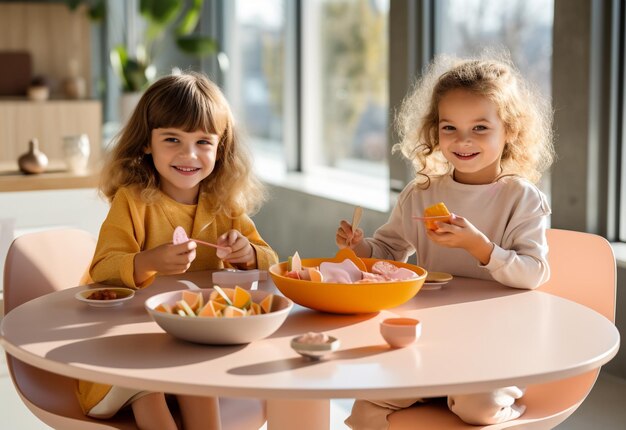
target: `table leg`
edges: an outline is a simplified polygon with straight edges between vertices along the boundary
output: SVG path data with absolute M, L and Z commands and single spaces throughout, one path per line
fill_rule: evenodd
M 330 400 L 326 399 L 317 400 L 305 399 L 267 399 L 267 430 L 330 430 Z

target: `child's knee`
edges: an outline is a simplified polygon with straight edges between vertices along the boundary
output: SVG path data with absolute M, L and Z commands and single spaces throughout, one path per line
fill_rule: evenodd
M 515 400 L 523 396 L 523 390 L 516 387 L 508 387 L 491 392 L 462 395 L 454 395 L 448 396 L 448 408 L 466 423 L 474 425 L 489 425 L 504 422 L 515 419 L 521 416 L 525 410 L 525 406 L 515 404 Z

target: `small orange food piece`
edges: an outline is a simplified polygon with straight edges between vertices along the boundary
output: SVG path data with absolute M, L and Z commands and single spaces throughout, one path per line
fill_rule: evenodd
M 173 314 L 174 312 L 171 306 L 167 303 L 162 303 L 155 307 L 155 311 L 163 312 L 166 313 Z
M 240 309 L 245 309 L 249 308 L 252 301 L 252 298 L 250 292 L 238 286 L 235 286 L 235 290 L 232 301 L 232 305 Z
M 238 308 L 234 306 L 228 306 L 224 309 L 223 314 L 223 316 L 227 318 L 239 317 L 243 317 L 246 316 L 246 311 Z
M 272 310 L 274 295 L 270 294 L 264 298 L 260 303 L 260 306 L 264 314 L 265 313 L 270 313 Z
M 198 317 L 219 317 L 222 315 L 222 311 L 227 305 L 211 300 L 209 300 L 205 306 L 198 312 Z
M 201 292 L 189 291 L 184 290 L 182 293 L 182 300 L 184 300 L 195 313 L 203 306 L 203 297 Z
M 436 204 L 428 207 L 424 211 L 424 217 L 442 217 L 436 219 L 428 220 L 430 219 L 425 220 L 425 227 L 431 230 L 436 230 L 437 228 L 436 222 L 450 222 L 450 218 L 451 214 L 443 202 L 440 202 Z
M 216 289 L 212 292 L 210 296 L 210 300 L 213 300 L 219 303 L 231 305 L 233 301 L 235 292 L 235 288 L 223 288 L 221 289 L 228 298 L 230 301 L 230 303 L 227 303 L 227 302 L 224 298 Z
M 250 306 L 251 315 L 260 315 L 262 314 L 262 310 L 260 305 L 258 303 L 252 302 Z

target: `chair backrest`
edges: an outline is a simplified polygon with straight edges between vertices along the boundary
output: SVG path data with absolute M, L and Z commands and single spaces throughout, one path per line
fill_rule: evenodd
M 588 233 L 556 229 L 547 229 L 547 240 L 549 248 L 548 258 L 551 274 L 550 280 L 537 289 L 574 301 L 597 311 L 613 322 L 615 321 L 616 273 L 616 263 L 612 248 L 607 240 L 600 236 Z
M 5 314 L 17 306 L 28 301 L 48 293 L 79 285 L 84 279 L 95 251 L 96 239 L 88 232 L 77 229 L 64 228 L 27 234 L 17 237 L 12 243 L 7 254 L 4 270 L 4 310 Z

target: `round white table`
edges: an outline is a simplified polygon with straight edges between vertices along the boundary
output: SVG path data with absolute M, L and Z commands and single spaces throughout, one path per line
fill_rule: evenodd
M 281 328 L 268 338 L 245 345 L 229 346 L 199 345 L 175 339 L 161 330 L 142 307 L 145 299 L 163 291 L 186 288 L 173 277 L 162 277 L 122 306 L 111 308 L 93 308 L 75 299 L 74 294 L 85 287 L 72 288 L 44 296 L 19 306 L 7 314 L 2 321 L 0 342 L 9 354 L 29 364 L 67 376 L 123 386 L 180 394 L 262 398 L 268 400 L 268 426 L 270 430 L 296 428 L 307 430 L 328 428 L 330 398 L 390 398 L 443 396 L 448 394 L 477 392 L 510 385 L 522 386 L 573 376 L 601 366 L 616 354 L 619 346 L 619 334 L 615 326 L 603 316 L 581 305 L 546 293 L 511 289 L 493 282 L 458 278 L 439 290 L 419 292 L 412 300 L 394 310 L 364 315 L 336 315 L 319 313 L 296 306 Z M 415 345 L 399 349 L 390 349 L 379 334 L 379 321 L 397 315 L 416 317 L 423 322 L 423 334 Z M 341 348 L 327 360 L 316 362 L 303 358 L 290 348 L 290 338 L 308 331 L 324 332 L 341 339 Z M 208 272 L 184 275 L 201 287 L 212 286 Z M 271 281 L 265 281 L 259 288 L 274 288 Z

